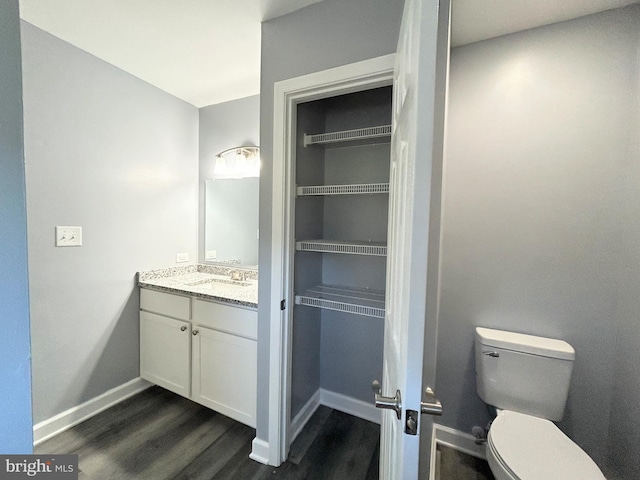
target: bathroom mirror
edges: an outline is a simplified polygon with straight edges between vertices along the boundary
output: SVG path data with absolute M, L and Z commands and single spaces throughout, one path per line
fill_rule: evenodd
M 231 264 L 249 268 L 257 268 L 258 262 L 258 239 L 259 177 L 246 177 L 244 178 L 218 178 L 205 181 L 205 263 L 226 264 Z

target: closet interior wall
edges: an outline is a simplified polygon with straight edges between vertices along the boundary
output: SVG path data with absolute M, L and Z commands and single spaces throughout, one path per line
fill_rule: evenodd
M 292 326 L 291 419 L 295 417 L 316 392 L 320 389 L 372 404 L 371 381 L 381 379 L 384 319 L 306 306 L 294 305 Z M 389 183 L 389 138 L 334 144 L 330 146 L 304 145 L 304 135 L 347 130 L 391 124 L 392 87 L 384 87 L 300 104 L 297 108 L 296 157 L 296 186 L 366 184 Z M 367 241 L 387 245 L 388 193 L 377 194 L 298 196 L 295 201 L 295 240 L 325 240 L 353 242 Z M 378 256 L 296 251 L 294 259 L 294 293 L 302 292 L 317 285 L 335 285 L 384 291 L 386 279 L 386 255 Z

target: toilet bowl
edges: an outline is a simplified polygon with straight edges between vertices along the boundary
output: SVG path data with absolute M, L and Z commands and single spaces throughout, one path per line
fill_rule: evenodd
M 487 460 L 496 480 L 605 480 L 604 476 L 593 460 L 551 421 L 511 411 L 501 411 L 494 420 L 489 431 L 486 447 Z
M 575 353 L 573 347 L 562 340 L 478 327 L 476 331 L 475 347 L 476 367 L 476 387 L 480 398 L 499 412 L 489 428 L 486 447 L 487 460 L 496 480 L 604 480 L 604 476 L 594 461 L 553 423 L 562 419 L 567 399 Z

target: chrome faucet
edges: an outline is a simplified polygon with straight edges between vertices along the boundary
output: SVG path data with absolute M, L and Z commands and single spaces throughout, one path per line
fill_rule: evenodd
M 245 273 L 239 270 L 235 269 L 229 272 L 231 281 L 244 281 L 245 279 Z

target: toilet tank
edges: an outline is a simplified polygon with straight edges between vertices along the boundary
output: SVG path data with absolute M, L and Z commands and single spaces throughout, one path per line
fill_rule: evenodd
M 499 409 L 515 411 L 555 421 L 562 419 L 566 403 L 575 354 L 574 349 L 565 341 L 499 330 L 477 327 L 475 339 L 476 376 L 477 392 L 484 402 Z

